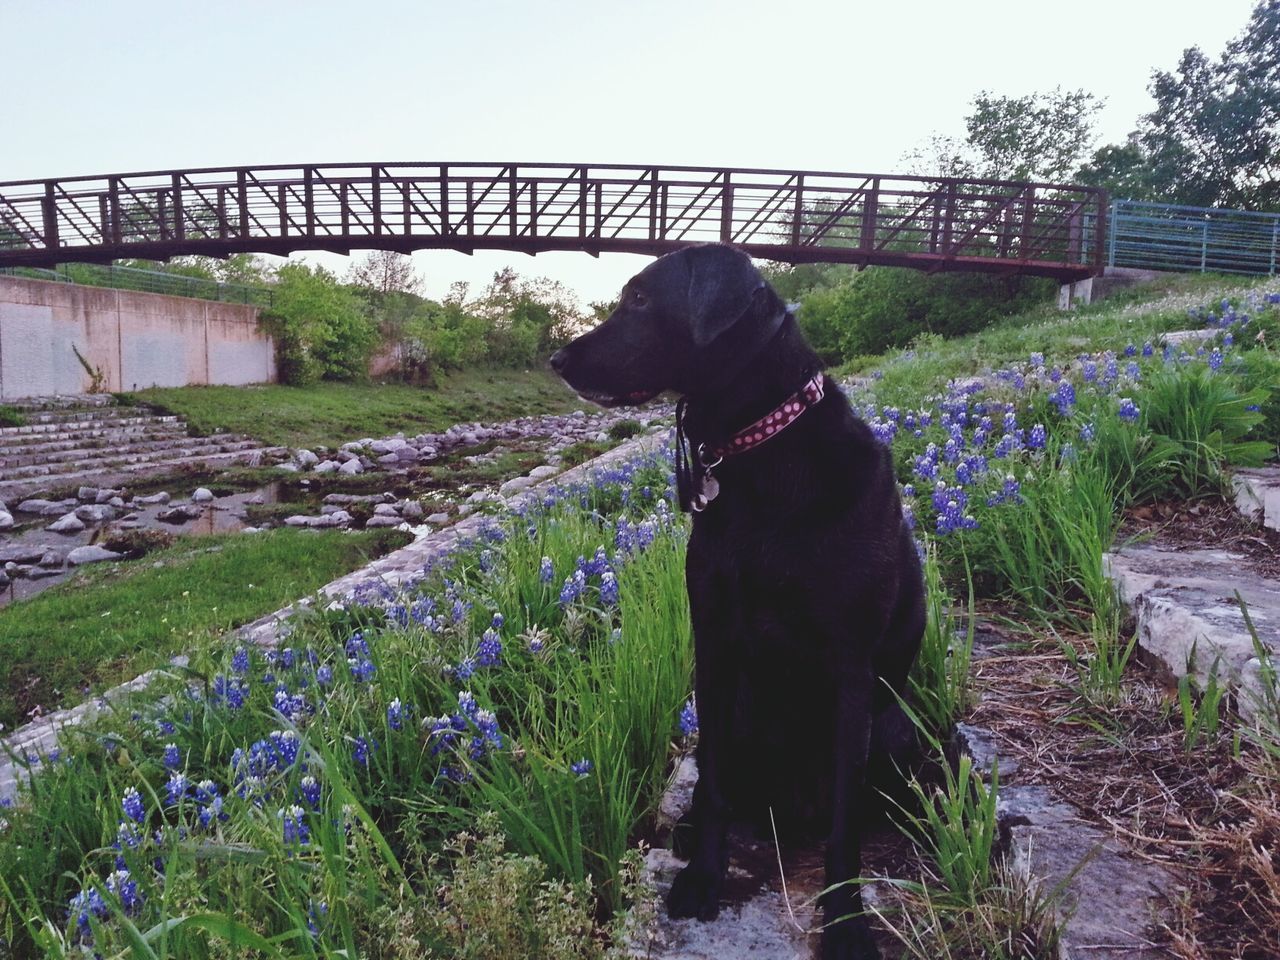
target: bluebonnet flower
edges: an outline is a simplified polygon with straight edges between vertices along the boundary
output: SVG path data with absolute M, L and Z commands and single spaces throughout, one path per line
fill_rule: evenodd
M 1144 343 L 1141 353 L 1143 357 L 1152 357 L 1154 353 L 1154 349 L 1153 344 L 1149 341 Z
M 461 714 L 468 717 L 474 718 L 480 709 L 478 704 L 473 694 L 469 691 L 464 690 L 459 692 L 458 697 L 458 703 Z
M 528 642 L 528 651 L 532 654 L 536 655 L 542 653 L 545 648 L 545 644 L 542 638 L 537 635 L 533 635 Z
M 913 507 L 909 502 L 903 502 L 902 507 L 903 521 L 909 531 L 915 529 L 915 519 Z
M 329 909 L 326 901 L 322 901 L 318 903 L 311 901 L 308 910 L 308 917 L 306 925 L 309 932 L 313 938 L 319 937 L 320 927 L 325 923 Z
M 392 730 L 402 730 L 405 714 L 405 710 L 400 699 L 395 697 L 387 707 L 386 713 L 388 724 Z
M 92 943 L 92 919 L 105 920 L 109 913 L 109 908 L 98 890 L 94 889 L 83 890 L 69 901 L 69 917 L 75 919 L 78 938 L 87 945 Z
M 585 575 L 581 569 L 577 569 L 572 576 L 566 578 L 559 597 L 559 601 L 562 606 L 568 606 L 580 597 L 585 584 Z
M 1020 442 L 1015 434 L 1011 433 L 1005 433 L 997 443 L 993 450 L 993 456 L 999 459 L 1007 458 L 1020 447 Z
M 1085 382 L 1092 382 L 1096 380 L 1097 376 L 1097 363 L 1091 360 L 1085 360 L 1082 365 L 1082 375 Z
M 1081 427 L 1079 431 L 1080 439 L 1084 442 L 1088 443 L 1093 441 L 1095 437 L 1095 425 L 1091 422 L 1086 422 Z
M 1031 429 L 1028 435 L 1026 444 L 1029 449 L 1042 449 L 1046 446 L 1047 436 L 1046 430 L 1043 424 L 1035 424 Z
M 491 622 L 491 628 L 495 630 L 500 630 L 503 626 L 505 621 L 503 615 L 496 611 L 493 615 Z
M 462 681 L 466 681 L 474 674 L 476 667 L 476 663 L 473 657 L 468 656 L 453 668 L 452 674 L 455 679 Z
M 295 723 L 300 722 L 311 710 L 304 694 L 300 693 L 291 695 L 283 684 L 279 684 L 274 694 L 273 703 L 275 709 Z
M 913 472 L 920 480 L 935 480 L 938 475 L 938 449 L 935 443 L 929 443 L 924 453 L 914 458 Z
M 1063 380 L 1059 384 L 1054 394 L 1050 396 L 1050 402 L 1056 406 L 1060 414 L 1065 417 L 1070 415 L 1076 401 L 1075 391 L 1073 386 L 1069 381 Z
M 963 512 L 963 507 L 960 501 L 956 499 L 950 499 L 939 513 L 936 520 L 937 534 L 944 536 L 961 529 L 973 529 L 978 526 L 977 521 L 971 516 Z
M 145 899 L 139 891 L 136 880 L 131 877 L 129 870 L 125 869 L 118 869 L 109 876 L 106 884 L 108 891 L 118 898 L 126 914 L 132 916 L 137 914 L 145 903 Z
M 367 739 L 363 737 L 353 737 L 352 755 L 355 762 L 363 767 L 367 767 L 371 752 L 376 751 L 378 746 L 377 741 L 371 738 Z
M 1135 361 L 1130 361 L 1126 366 L 1126 376 L 1130 379 L 1136 381 L 1141 378 L 1140 366 Z
M 358 659 L 353 657 L 348 659 L 348 664 L 352 677 L 358 682 L 367 682 L 371 680 L 376 670 L 375 664 L 370 659 Z
M 167 797 L 167 804 L 175 805 L 185 798 L 191 784 L 187 777 L 182 772 L 174 772 L 166 783 Z
M 600 587 L 600 599 L 603 604 L 608 607 L 612 607 L 618 603 L 619 591 L 618 582 L 615 574 L 610 571 L 607 571 L 602 575 Z
M 171 736 L 175 730 L 175 724 L 170 720 L 166 719 L 157 720 L 157 733 L 162 736 Z
M 1030 363 L 1033 368 L 1039 369 L 1044 367 L 1045 361 L 1044 353 L 1039 352 L 1034 352 L 1030 354 Z
M 166 768 L 172 770 L 179 768 L 182 764 L 180 752 L 176 744 L 172 743 L 167 743 L 163 749 L 163 763 Z
M 1137 347 L 1132 343 L 1128 343 L 1123 352 L 1125 357 L 1134 357 L 1137 353 Z
M 479 667 L 493 667 L 499 665 L 501 661 L 502 644 L 498 635 L 494 630 L 490 629 L 484 632 L 478 647 L 476 661 Z
M 301 778 L 299 782 L 299 792 L 303 800 L 314 810 L 318 810 L 320 806 L 321 796 L 321 789 L 317 780 L 314 776 L 308 775 Z
M 323 664 L 316 670 L 316 682 L 322 687 L 331 685 L 333 681 L 333 672 L 332 667 L 328 664 Z
M 1215 347 L 1209 355 L 1208 365 L 1211 370 L 1216 371 L 1221 368 L 1223 361 L 1223 355 L 1220 349 Z
M 698 731 L 698 720 L 694 703 L 692 699 L 686 701 L 681 711 L 679 718 L 679 728 L 682 735 L 687 736 Z
M 304 820 L 305 812 L 301 806 L 295 804 L 285 808 L 279 809 L 277 816 L 282 820 L 283 840 L 287 846 L 303 846 L 309 844 L 309 828 Z
M 584 758 L 571 764 L 570 768 L 573 773 L 582 779 L 587 776 L 593 771 L 593 764 L 591 760 Z
M 1131 398 L 1122 396 L 1119 400 L 1119 406 L 1118 415 L 1121 419 L 1133 422 L 1137 420 L 1140 414 L 1140 410 Z
M 223 799 L 219 794 L 216 786 L 213 781 L 207 779 L 199 782 L 195 789 L 195 798 L 201 806 L 198 818 L 202 827 L 207 829 L 216 821 L 225 821 L 229 816 L 223 812 Z
M 133 821 L 140 824 L 144 821 L 146 816 L 144 804 L 138 790 L 133 787 L 128 787 L 124 793 L 121 804 L 124 814 Z
M 212 690 L 214 704 L 224 702 L 233 711 L 240 709 L 244 706 L 247 690 L 243 681 L 236 679 L 229 679 L 221 675 L 214 677 Z
M 232 669 L 236 674 L 245 675 L 250 671 L 250 660 L 249 655 L 246 649 L 242 647 L 236 649 L 233 655 L 231 663 Z

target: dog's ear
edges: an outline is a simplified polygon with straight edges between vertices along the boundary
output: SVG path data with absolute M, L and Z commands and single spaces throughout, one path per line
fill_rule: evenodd
M 710 245 L 688 249 L 689 261 L 688 303 L 691 332 L 695 347 L 706 346 L 737 323 L 751 308 L 758 289 L 772 292 L 746 255 L 727 246 Z

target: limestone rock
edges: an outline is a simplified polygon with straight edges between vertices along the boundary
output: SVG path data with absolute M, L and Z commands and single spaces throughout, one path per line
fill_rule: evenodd
M 208 488 L 200 487 L 193 492 L 190 500 L 194 503 L 200 503 L 209 502 L 214 499 L 214 494 Z
M 348 460 L 339 467 L 339 472 L 348 475 L 357 475 L 364 472 L 363 466 L 358 458 L 354 458 Z
M 16 508 L 17 512 L 40 514 L 47 507 L 56 505 L 54 501 L 36 498 L 21 501 Z
M 0 510 L 0 530 L 6 530 L 12 528 L 15 524 L 13 516 L 7 511 Z
M 112 519 L 117 515 L 114 508 L 105 504 L 86 504 L 74 510 L 75 516 L 87 523 L 101 523 Z
M 90 486 L 80 486 L 77 491 L 77 498 L 82 501 L 91 503 L 96 501 L 99 492 L 98 489 Z
M 396 527 L 405 521 L 397 516 L 376 515 L 369 518 L 365 524 L 366 528 Z
M 314 467 L 320 462 L 320 458 L 312 451 L 308 449 L 299 449 L 294 452 L 294 460 L 303 469 Z
M 378 516 L 399 516 L 399 513 L 394 504 L 384 503 L 379 503 L 374 508 L 374 514 Z
M 317 474 L 327 474 L 339 470 L 339 465 L 337 461 L 331 459 L 327 459 L 318 463 L 314 468 L 313 472 Z
M 201 516 L 202 512 L 200 508 L 187 505 L 179 505 L 158 514 L 157 519 L 162 522 L 174 524 L 180 524 L 196 519 Z
M 47 529 L 51 531 L 66 534 L 73 534 L 81 532 L 85 529 L 85 523 L 72 513 L 68 513 L 50 525 Z
M 135 498 L 136 503 L 144 505 L 150 505 L 165 504 L 169 503 L 171 498 L 168 492 L 163 491 L 149 496 Z
M 69 564 L 76 565 L 121 559 L 124 555 L 95 545 L 87 545 L 73 549 L 69 552 L 66 559 Z

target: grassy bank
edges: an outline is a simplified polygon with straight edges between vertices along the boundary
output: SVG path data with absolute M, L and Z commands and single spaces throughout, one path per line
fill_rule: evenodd
M 129 679 L 204 640 L 273 611 L 406 541 L 406 535 L 395 530 L 352 534 L 281 529 L 260 534 L 192 538 L 137 560 L 90 567 L 66 583 L 0 610 L 0 657 L 7 667 L 0 688 L 0 722 L 8 728 L 20 723 L 37 704 L 45 710 L 78 702 L 88 693 Z
M 478 368 L 442 376 L 434 387 L 418 387 L 401 384 L 358 384 L 324 383 L 306 387 L 279 386 L 154 388 L 124 395 L 184 418 L 195 432 L 206 434 L 221 430 L 244 434 L 271 444 L 295 447 L 335 446 L 364 437 L 379 437 L 402 431 L 409 433 L 440 431 L 457 422 L 503 420 L 525 415 L 565 412 L 581 406 L 572 393 L 547 370 L 520 371 Z

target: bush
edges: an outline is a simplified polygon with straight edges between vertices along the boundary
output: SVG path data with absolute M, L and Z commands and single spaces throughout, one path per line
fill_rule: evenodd
M 909 344 L 918 335 L 929 333 L 952 337 L 977 331 L 1002 317 L 1017 313 L 1052 296 L 1052 281 L 1029 278 L 998 278 L 993 275 L 960 273 L 932 275 L 908 269 L 872 268 L 831 285 L 814 289 L 803 298 L 799 314 L 800 325 L 826 363 L 839 362 L 857 354 L 873 354 Z
M 311 268 L 301 263 L 289 263 L 280 268 L 271 311 L 263 314 L 262 322 L 276 340 L 278 374 L 281 382 L 296 385 L 307 385 L 322 379 L 351 380 L 367 376 L 368 360 L 377 340 L 376 331 L 354 290 L 341 284 L 336 276 L 321 267 Z

